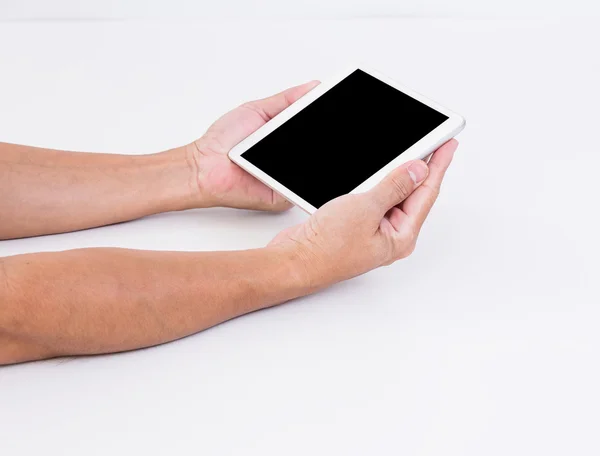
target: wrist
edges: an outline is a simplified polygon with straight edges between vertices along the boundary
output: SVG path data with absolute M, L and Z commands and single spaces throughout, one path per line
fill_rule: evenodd
M 286 277 L 291 288 L 299 292 L 298 296 L 310 294 L 328 285 L 326 276 L 317 272 L 317 268 L 318 260 L 303 246 L 299 244 L 295 244 L 279 243 L 270 245 L 265 248 L 274 258 L 278 267 Z
M 169 174 L 174 177 L 177 176 L 173 186 L 177 188 L 176 193 L 178 196 L 176 205 L 180 206 L 175 210 L 215 207 L 220 205 L 218 200 L 214 196 L 211 190 L 201 177 L 204 171 L 210 167 L 210 160 L 207 161 L 194 142 L 162 152 L 154 155 L 162 157 L 164 161 L 168 162 L 172 170 Z
M 145 180 L 149 181 L 147 187 L 161 205 L 160 212 L 184 210 L 196 207 L 197 195 L 197 183 L 194 179 L 193 167 L 190 163 L 185 148 L 179 147 L 158 153 L 142 156 Z
M 231 165 L 229 159 L 226 154 L 215 153 L 209 148 L 203 146 L 202 137 L 201 139 L 173 150 L 178 152 L 185 162 L 188 170 L 188 186 L 190 190 L 191 198 L 191 204 L 193 208 L 226 207 L 232 206 L 227 201 L 232 185 L 229 181 L 227 174 L 224 170 L 224 164 Z

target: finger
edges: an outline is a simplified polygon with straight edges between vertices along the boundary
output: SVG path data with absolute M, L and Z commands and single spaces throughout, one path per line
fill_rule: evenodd
M 458 146 L 458 140 L 452 139 L 440 147 L 432 156 L 428 164 L 429 170 L 429 174 L 427 178 L 418 189 L 413 192 L 404 202 L 402 206 L 403 211 L 408 215 L 417 230 L 419 230 L 424 222 L 437 198 L 445 174 L 453 158 L 455 150 Z
M 287 200 L 282 196 L 273 191 L 273 196 L 271 201 L 266 204 L 264 208 L 259 209 L 274 212 L 279 212 L 287 210 L 293 207 L 293 204 Z
M 389 210 L 386 216 L 392 226 L 396 232 L 400 232 L 403 227 L 407 225 L 406 221 L 408 217 L 399 207 L 395 206 Z
M 205 134 L 197 141 L 201 149 L 206 149 L 221 153 L 226 153 L 237 144 L 262 126 L 278 113 L 300 98 L 317 85 L 319 81 L 312 82 L 292 88 L 266 99 L 248 102 L 224 115 L 211 125 Z
M 274 239 L 268 245 L 275 245 L 290 239 L 294 237 L 294 236 L 301 228 L 301 226 L 305 223 L 303 222 L 292 226 L 285 229 L 276 235 Z
M 372 189 L 366 193 L 367 197 L 371 198 L 374 202 L 378 211 L 383 215 L 390 209 L 405 200 L 414 190 L 419 185 L 426 179 L 428 172 L 428 166 L 421 160 L 415 160 L 404 164 L 394 170 Z
M 298 100 L 318 85 L 320 84 L 320 81 L 315 80 L 286 90 L 270 97 L 245 103 L 246 105 L 257 110 L 266 121 L 270 120 L 282 111 Z

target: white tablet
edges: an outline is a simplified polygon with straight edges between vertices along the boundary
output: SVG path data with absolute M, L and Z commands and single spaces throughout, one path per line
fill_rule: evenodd
M 245 139 L 229 152 L 231 160 L 291 202 L 311 214 L 328 201 L 344 194 L 362 192 L 371 188 L 396 167 L 409 160 L 423 158 L 461 131 L 466 121 L 459 115 L 372 70 L 354 67 L 328 82 L 321 84 Z

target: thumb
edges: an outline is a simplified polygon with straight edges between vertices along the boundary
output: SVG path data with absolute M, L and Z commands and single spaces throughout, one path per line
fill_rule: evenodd
M 199 140 L 202 147 L 207 147 L 219 153 L 226 153 L 237 144 L 262 126 L 268 121 L 295 102 L 318 85 L 320 81 L 314 81 L 291 88 L 267 98 L 248 102 L 224 115 L 211 125 L 203 137 Z
M 246 103 L 252 106 L 263 114 L 267 119 L 271 119 L 277 115 L 282 111 L 297 101 L 306 94 L 320 84 L 320 82 L 316 80 L 304 84 L 290 88 L 270 97 Z
M 378 184 L 367 193 L 367 194 L 375 203 L 380 211 L 384 214 L 390 209 L 405 200 L 426 178 L 429 172 L 428 167 L 422 160 L 414 160 L 403 165 L 395 169 L 389 174 Z

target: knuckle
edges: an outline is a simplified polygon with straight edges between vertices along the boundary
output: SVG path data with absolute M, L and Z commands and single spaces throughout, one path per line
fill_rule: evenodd
M 395 253 L 395 260 L 405 259 L 406 258 L 410 256 L 414 251 L 416 243 L 411 242 L 411 243 L 404 244 L 398 247 Z
M 436 161 L 431 161 L 428 166 L 429 166 L 430 170 L 430 174 L 435 176 L 436 178 L 437 179 L 441 181 L 443 179 L 448 167 L 447 165 L 445 166 L 441 164 Z
M 395 194 L 400 198 L 404 198 L 410 194 L 412 189 L 411 185 L 410 185 L 405 176 L 398 177 L 394 177 L 391 182 L 394 189 Z
M 401 258 L 406 258 L 410 256 L 414 251 L 416 247 L 416 244 L 414 243 L 409 244 L 411 245 L 406 246 L 406 247 L 402 253 L 401 256 Z
M 255 101 L 244 102 L 240 107 L 240 108 L 252 111 L 254 113 L 260 116 L 265 122 L 269 120 L 269 117 L 264 111 L 259 104 Z
M 415 249 L 418 236 L 418 233 L 415 228 L 411 227 L 410 229 L 407 229 L 398 234 L 396 240 L 396 259 L 401 259 L 405 258 L 409 256 L 413 253 Z
M 401 235 L 399 239 L 398 240 L 398 246 L 400 251 L 404 251 L 408 248 L 414 245 L 416 240 L 416 236 L 412 233 L 411 232 L 407 232 L 406 234 Z
M 425 183 L 424 182 L 423 187 L 426 188 L 429 194 L 428 197 L 428 201 L 431 205 L 432 204 L 436 201 L 440 193 L 440 186 L 438 185 L 433 185 Z

